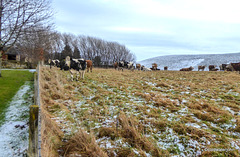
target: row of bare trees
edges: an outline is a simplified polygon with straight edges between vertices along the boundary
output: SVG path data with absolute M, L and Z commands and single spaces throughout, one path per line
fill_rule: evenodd
M 41 57 L 41 53 L 43 50 L 44 55 L 43 57 L 46 62 L 49 59 L 57 59 L 61 60 L 69 56 L 75 58 L 81 58 L 93 60 L 94 64 L 97 65 L 108 64 L 112 64 L 113 62 L 122 60 L 129 61 L 135 61 L 136 59 L 135 55 L 131 53 L 129 49 L 125 48 L 127 47 L 116 42 L 111 42 L 101 39 L 94 37 L 84 36 L 80 35 L 78 36 L 71 34 L 61 33 L 52 31 L 47 29 L 44 31 L 35 31 L 34 36 L 30 36 L 26 35 L 21 37 L 16 44 L 16 49 L 21 52 L 22 57 L 26 57 L 31 58 L 36 63 Z
M 58 34 L 59 36 L 58 41 L 56 41 L 57 45 L 53 45 L 55 46 L 55 50 L 50 53 L 50 58 L 54 58 L 61 59 L 65 58 L 66 56 L 70 56 L 74 58 L 83 58 L 93 60 L 95 65 L 104 64 L 110 64 L 116 61 L 122 60 L 131 61 L 135 61 L 136 59 L 135 55 L 131 53 L 129 49 L 125 48 L 127 47 L 116 42 L 111 42 L 100 39 L 95 37 L 83 36 L 82 35 L 76 36 L 72 34 L 68 34 L 64 33 L 65 34 Z

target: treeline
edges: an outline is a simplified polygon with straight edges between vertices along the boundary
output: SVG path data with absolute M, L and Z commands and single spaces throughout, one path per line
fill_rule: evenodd
M 21 58 L 29 58 L 31 62 L 35 63 L 43 59 L 46 63 L 50 59 L 57 59 L 61 60 L 68 56 L 75 58 L 82 58 L 92 60 L 94 64 L 98 66 L 103 65 L 110 65 L 116 61 L 124 60 L 127 61 L 135 61 L 136 59 L 135 55 L 124 45 L 122 45 L 117 42 L 106 41 L 102 39 L 94 37 L 79 35 L 77 36 L 73 34 L 54 32 L 45 28 L 40 31 L 36 30 L 31 30 L 36 33 L 30 36 L 27 34 L 21 37 L 16 44 L 16 48 L 21 54 Z

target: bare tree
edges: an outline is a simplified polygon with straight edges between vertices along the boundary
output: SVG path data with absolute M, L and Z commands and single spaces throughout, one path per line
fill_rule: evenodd
M 1 54 L 4 54 L 4 51 L 8 51 L 10 48 L 14 46 L 14 45 L 20 37 L 21 36 L 27 33 L 31 33 L 33 32 L 28 32 L 28 30 L 32 30 L 32 28 L 42 26 L 46 26 L 50 24 L 50 20 L 53 14 L 50 4 L 51 4 L 51 0 L 0 0 L 0 59 L 3 59 L 2 58 Z M 0 61 L 0 78 L 1 76 L 1 60 Z
M 57 37 L 55 32 L 53 32 L 47 28 L 39 28 L 35 27 L 32 31 L 31 35 L 27 34 L 21 36 L 16 43 L 14 47 L 20 51 L 21 53 L 21 58 L 27 58 L 31 59 L 32 63 L 36 65 L 40 59 L 45 61 L 52 57 L 53 53 L 55 50 L 55 41 Z

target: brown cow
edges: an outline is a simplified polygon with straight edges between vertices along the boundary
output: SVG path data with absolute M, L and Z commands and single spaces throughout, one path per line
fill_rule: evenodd
M 194 69 L 191 65 L 189 68 L 183 68 L 179 70 L 181 71 L 192 71 Z
M 203 66 L 199 65 L 198 67 L 198 71 L 202 70 L 203 72 L 205 68 L 205 65 Z
M 136 68 L 137 70 L 141 70 L 141 64 L 136 64 Z
M 220 69 L 216 68 L 216 65 L 209 65 L 209 71 L 216 71 Z
M 86 60 L 87 64 L 87 72 L 89 72 L 89 69 L 92 73 L 92 69 L 93 65 L 91 60 Z
M 151 70 L 152 69 L 153 70 L 157 70 L 157 65 L 158 64 L 154 63 L 153 62 Z
M 165 65 L 164 70 L 168 70 L 168 67 L 166 66 Z
M 115 69 L 116 71 L 118 67 L 118 62 L 115 62 L 113 65 Z

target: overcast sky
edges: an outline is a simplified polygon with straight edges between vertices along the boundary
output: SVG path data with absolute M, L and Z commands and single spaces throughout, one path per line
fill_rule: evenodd
M 240 52 L 240 0 L 53 0 L 53 7 L 56 13 L 55 17 L 56 29 L 63 33 L 72 33 L 76 35 L 85 35 L 100 38 L 107 41 L 115 41 L 126 46 L 130 51 L 136 55 L 138 61 L 158 56 L 181 54 L 203 54 L 226 53 L 231 53 Z

